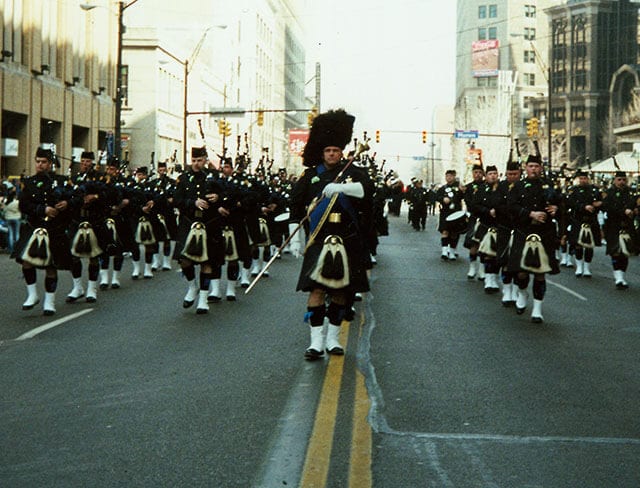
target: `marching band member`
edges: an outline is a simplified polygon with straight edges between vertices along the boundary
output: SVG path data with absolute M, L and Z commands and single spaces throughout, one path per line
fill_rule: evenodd
M 437 192 L 437 201 L 440 205 L 440 211 L 438 231 L 441 233 L 441 238 L 442 250 L 441 259 L 445 261 L 457 259 L 455 251 L 459 240 L 459 236 L 466 228 L 466 218 L 462 214 L 460 218 L 453 221 L 446 219 L 456 213 L 462 213 L 462 203 L 464 195 L 456 179 L 456 171 L 450 169 L 445 172 L 445 184 L 440 187 Z
M 86 303 L 94 303 L 97 299 L 98 280 L 100 267 L 99 259 L 107 250 L 110 242 L 106 226 L 106 218 L 108 210 L 108 204 L 105 198 L 104 189 L 103 175 L 94 169 L 95 156 L 93 152 L 83 152 L 80 159 L 80 171 L 74 180 L 74 200 L 71 224 L 69 230 L 72 240 L 71 244 L 72 264 L 71 270 L 73 281 L 73 287 L 66 299 L 66 303 L 72 303 L 85 296 L 85 292 L 82 282 L 82 258 L 88 259 L 88 281 L 86 292 Z
M 57 271 L 70 269 L 71 265 L 70 243 L 66 233 L 71 208 L 70 203 L 70 193 L 56 177 L 50 174 L 54 157 L 50 150 L 38 148 L 35 155 L 35 175 L 26 179 L 19 198 L 19 207 L 27 222 L 11 256 L 22 266 L 22 271 L 27 287 L 27 297 L 22 306 L 22 310 L 31 310 L 39 301 L 36 284 L 37 278 L 36 269 L 45 269 L 43 313 L 47 317 L 55 313 L 55 295 L 58 279 Z
M 607 217 L 604 226 L 604 232 L 606 240 L 606 252 L 611 258 L 616 289 L 625 290 L 629 287 L 625 277 L 630 255 L 635 253 L 635 232 L 633 224 L 634 209 L 636 204 L 630 189 L 627 184 L 627 178 L 625 171 L 616 171 L 612 185 L 606 192 L 601 206 Z
M 219 205 L 221 190 L 214 177 L 205 170 L 207 163 L 207 153 L 205 148 L 192 148 L 191 159 L 191 168 L 179 177 L 174 197 L 174 203 L 180 212 L 180 217 L 174 258 L 178 260 L 188 284 L 188 289 L 183 301 L 183 308 L 190 308 L 197 299 L 196 314 L 205 314 L 209 312 L 208 296 L 211 279 L 219 279 L 224 256 L 224 251 L 220 223 L 220 218 L 224 209 Z M 196 284 L 195 265 L 200 265 L 199 283 Z
M 508 205 L 508 197 L 509 193 L 521 179 L 521 167 L 519 162 L 512 161 L 512 150 L 510 154 L 506 167 L 505 176 L 505 180 L 499 183 L 499 188 L 502 198 L 502 204 L 496 208 L 498 222 L 497 233 L 497 260 L 502 270 L 502 280 L 503 288 L 502 305 L 506 307 L 514 306 L 516 301 L 517 289 L 516 281 L 517 273 L 510 272 L 507 267 L 509 254 L 509 244 L 513 228 L 513 220 Z
M 157 177 L 150 182 L 151 187 L 154 194 L 155 208 L 158 220 L 162 226 L 164 231 L 162 233 L 163 240 L 158 240 L 158 252 L 154 253 L 152 264 L 152 271 L 160 269 L 166 271 L 171 270 L 171 257 L 174 251 L 177 228 L 177 220 L 174 210 L 173 199 L 173 195 L 175 191 L 175 182 L 167 173 L 167 162 L 158 162 L 157 167 Z
M 464 186 L 464 199 L 467 210 L 470 214 L 469 220 L 463 244 L 469 251 L 469 270 L 467 274 L 467 279 L 473 279 L 477 274 L 479 279 L 484 279 L 484 268 L 478 260 L 478 254 L 479 240 L 476 234 L 478 229 L 476 224 L 479 218 L 478 207 L 484 196 L 484 171 L 482 165 L 476 163 L 472 168 L 472 175 L 473 181 Z
M 557 212 L 560 200 L 553 187 L 543 177 L 543 170 L 539 153 L 536 143 L 536 154 L 528 157 L 526 165 L 526 178 L 516 183 L 508 196 L 508 204 L 514 220 L 514 228 L 513 239 L 508 262 L 508 271 L 516 273 L 518 289 L 516 301 L 516 310 L 519 315 L 525 312 L 528 296 L 527 290 L 531 273 L 534 275 L 533 290 L 533 304 L 531 318 L 533 323 L 543 323 L 542 306 L 546 289 L 545 273 L 559 274 L 559 264 L 556 257 L 556 252 L 558 237 L 553 219 Z
M 503 204 L 504 196 L 499 188 L 498 171 L 496 166 L 491 165 L 486 167 L 485 179 L 484 183 L 479 191 L 480 195 L 473 207 L 478 219 L 479 225 L 475 235 L 478 242 L 477 247 L 485 272 L 484 289 L 486 293 L 492 294 L 499 291 L 498 276 L 500 269 L 497 257 L 497 229 L 500 224 L 499 219 L 498 208 Z
M 325 348 L 329 354 L 343 355 L 345 351 L 339 341 L 340 326 L 347 310 L 350 298 L 357 292 L 366 292 L 370 289 L 366 271 L 369 261 L 369 254 L 365 242 L 365 231 L 358 219 L 365 206 L 371 205 L 373 187 L 366 172 L 350 164 L 346 165 L 342 162 L 343 150 L 351 139 L 354 117 L 341 110 L 337 110 L 318 115 L 314 120 L 303 154 L 303 163 L 307 168 L 294 186 L 291 196 L 291 233 L 296 232 L 291 241 L 292 252 L 297 255 L 303 246 L 301 233 L 296 225 L 309 211 L 310 221 L 309 230 L 310 236 L 307 244 L 296 290 L 309 293 L 305 320 L 310 326 L 310 344 L 304 355 L 308 361 L 316 360 L 323 356 Z M 329 320 L 325 344 L 323 326 L 325 315 Z M 326 306 L 327 295 L 330 302 Z
M 592 262 L 595 247 L 601 246 L 601 231 L 598 221 L 598 214 L 599 208 L 602 204 L 602 198 L 598 188 L 590 184 L 588 174 L 584 171 L 577 171 L 576 176 L 579 184 L 569 189 L 566 201 L 570 229 L 567 236 L 570 247 L 574 250 L 576 268 L 575 273 L 576 277 L 591 277 L 590 263 Z
M 130 190 L 126 184 L 126 179 L 122 177 L 118 160 L 111 157 L 106 164 L 105 187 L 105 199 L 109 208 L 107 219 L 107 226 L 112 244 L 112 251 L 104 254 L 100 257 L 100 289 L 107 289 L 109 285 L 109 271 L 111 258 L 113 255 L 113 268 L 111 276 L 111 288 L 116 289 L 121 288 L 120 275 L 124 260 L 124 252 L 131 252 L 139 247 L 135 241 L 128 213 L 130 201 Z

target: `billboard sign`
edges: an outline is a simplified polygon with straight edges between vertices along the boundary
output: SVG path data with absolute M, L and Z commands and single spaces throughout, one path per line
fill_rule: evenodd
M 496 38 L 492 40 L 481 40 L 472 42 L 472 51 L 471 55 L 472 73 L 472 77 L 491 77 L 498 76 L 499 62 L 499 42 Z
M 305 145 L 308 139 L 309 135 L 309 129 L 289 129 L 289 151 L 291 155 L 301 156 Z

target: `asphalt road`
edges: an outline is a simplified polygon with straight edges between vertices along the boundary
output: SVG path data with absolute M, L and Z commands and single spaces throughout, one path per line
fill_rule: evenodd
M 344 332 L 347 355 L 309 364 L 301 358 L 309 336 L 302 322 L 306 297 L 293 292 L 299 263 L 288 255 L 275 263 L 271 277 L 236 302 L 217 303 L 206 317 L 180 307 L 185 285 L 178 272 L 158 272 L 153 280 L 131 281 L 126 276 L 121 289 L 99 293 L 97 304 L 64 304 L 64 296 L 71 286 L 67 272 L 61 277 L 57 316 L 43 317 L 40 309 L 20 311 L 25 292 L 18 266 L 0 255 L 0 371 L 0 487 L 134 486 L 273 487 L 283 486 L 380 487 L 640 487 L 637 462 L 640 457 L 640 388 L 638 302 L 640 295 L 640 259 L 631 259 L 628 292 L 615 291 L 607 258 L 598 250 L 591 280 L 576 279 L 570 269 L 550 278 L 542 326 L 501 306 L 499 295 L 484 295 L 481 282 L 466 280 L 465 250 L 456 263 L 441 263 L 433 216 L 426 232 L 414 232 L 403 217 L 391 219 L 391 236 L 383 238 L 372 280 L 372 291 L 359 306 L 356 319 Z M 81 312 L 85 313 L 24 341 L 15 339 L 37 327 Z

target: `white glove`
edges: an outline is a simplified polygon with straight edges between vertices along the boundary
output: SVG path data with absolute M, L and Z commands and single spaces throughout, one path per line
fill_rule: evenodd
M 291 235 L 298 229 L 289 242 L 289 248 L 291 253 L 296 259 L 300 257 L 303 247 L 303 243 L 304 229 L 300 228 L 298 230 L 299 224 L 291 223 L 289 225 L 289 235 Z
M 323 195 L 328 198 L 332 197 L 336 193 L 342 193 L 348 196 L 360 199 L 364 197 L 364 189 L 362 184 L 358 182 L 352 182 L 350 183 L 330 183 L 324 187 L 323 191 Z

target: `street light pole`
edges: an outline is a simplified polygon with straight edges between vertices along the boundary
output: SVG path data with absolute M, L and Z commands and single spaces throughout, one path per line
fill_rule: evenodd
M 183 64 L 184 68 L 183 99 L 183 119 L 182 154 L 183 152 L 182 162 L 183 168 L 186 168 L 187 154 L 187 128 L 188 106 L 188 76 L 189 72 L 188 67 L 189 63 L 186 59 Z
M 119 162 L 121 159 L 122 148 L 121 139 L 121 131 L 122 97 L 122 49 L 124 25 L 123 24 L 123 13 L 126 7 L 122 0 L 118 2 L 118 30 L 117 37 L 116 84 L 115 116 L 114 133 L 114 155 Z

